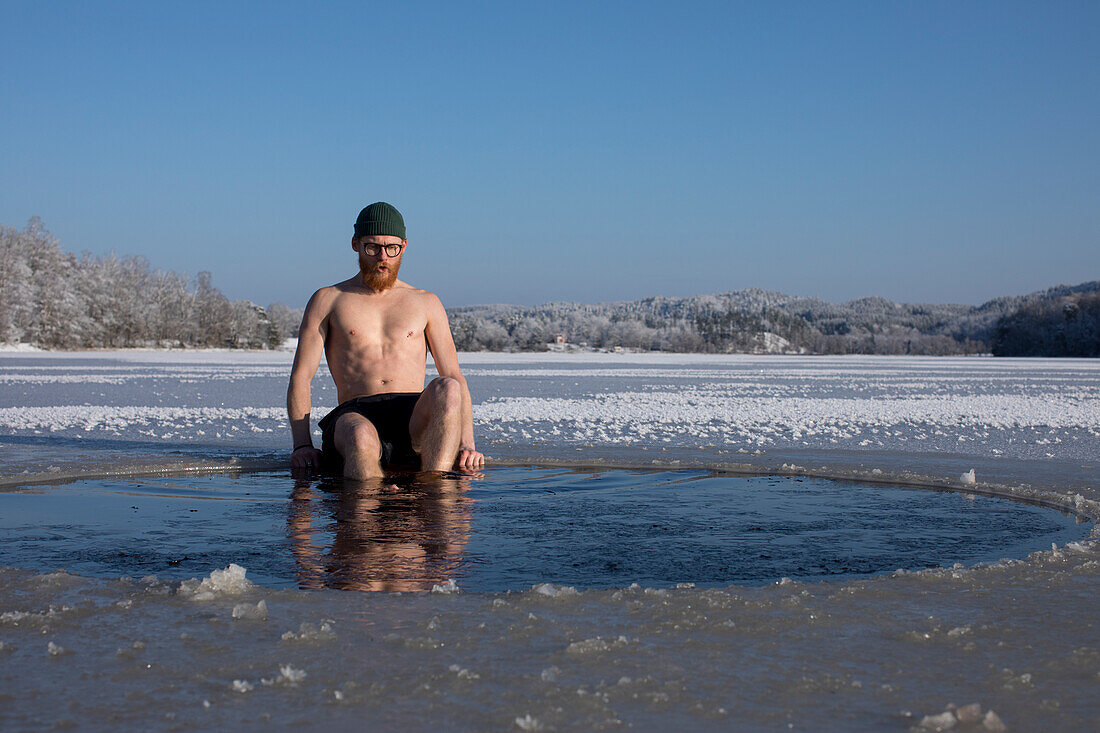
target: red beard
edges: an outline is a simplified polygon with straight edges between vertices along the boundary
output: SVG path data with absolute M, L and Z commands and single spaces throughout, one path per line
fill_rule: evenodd
M 363 281 L 366 286 L 371 289 L 380 292 L 390 289 L 396 282 L 400 265 L 400 259 L 395 260 L 388 260 L 385 271 L 379 271 L 376 266 L 363 272 Z

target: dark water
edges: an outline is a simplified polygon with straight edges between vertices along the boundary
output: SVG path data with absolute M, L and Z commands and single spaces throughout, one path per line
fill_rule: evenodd
M 785 477 L 733 477 L 701 471 L 589 471 L 533 468 L 491 468 L 480 478 L 456 477 L 426 482 L 414 476 L 396 477 L 394 485 L 351 485 L 334 478 L 298 482 L 284 472 L 94 481 L 0 493 L 0 564 L 39 570 L 65 569 L 82 575 L 196 578 L 232 562 L 246 567 L 251 579 L 268 586 L 376 590 L 425 590 L 452 579 L 467 592 L 523 589 L 545 582 L 583 587 L 664 586 L 689 582 L 702 586 L 770 583 L 784 576 L 804 580 L 841 578 L 1022 556 L 1084 537 L 1090 526 L 1056 511 L 1006 500 L 939 492 Z

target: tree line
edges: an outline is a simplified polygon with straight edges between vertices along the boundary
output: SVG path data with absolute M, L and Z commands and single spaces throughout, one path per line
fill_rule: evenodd
M 22 230 L 0 225 L 0 342 L 25 343 L 49 349 L 160 347 L 274 348 L 296 333 L 302 312 L 277 303 L 265 308 L 244 300 L 231 301 L 213 286 L 210 272 L 200 272 L 195 278 L 152 268 L 145 257 L 85 254 L 79 258 L 64 250 L 36 216 Z
M 992 353 L 998 356 L 1047 356 L 1092 357 L 1100 356 L 1100 292 L 1089 292 L 1030 303 L 998 321 L 993 338 Z
M 537 350 L 559 337 L 572 344 L 604 349 L 617 347 L 659 351 L 727 353 L 742 352 L 833 354 L 946 355 L 989 353 L 1008 355 L 1082 355 L 1098 346 L 1089 303 L 1095 303 L 1100 282 L 1094 281 L 1075 286 L 1060 286 L 1028 295 L 1002 297 L 980 305 L 895 303 L 880 297 L 863 298 L 839 304 L 756 289 L 684 298 L 655 297 L 636 301 L 598 304 L 554 303 L 531 307 L 496 305 L 460 307 L 449 311 L 457 346 L 464 350 Z
M 684 298 L 653 297 L 635 301 L 596 304 L 550 303 L 538 306 L 482 305 L 447 309 L 456 346 L 463 351 L 541 351 L 557 340 L 593 349 L 631 349 L 675 352 L 946 355 L 984 353 L 1027 356 L 1100 356 L 1100 280 L 1073 286 L 1059 286 L 1027 295 L 1001 297 L 980 305 L 896 303 L 876 296 L 839 304 L 756 289 Z M 231 301 L 213 286 L 210 272 L 200 272 L 195 278 L 152 268 L 142 256 L 76 256 L 63 250 L 37 217 L 21 230 L 0 225 L 0 342 L 21 342 L 47 348 L 203 347 L 274 348 L 296 335 L 303 311 L 276 302 L 265 308 L 245 300 Z

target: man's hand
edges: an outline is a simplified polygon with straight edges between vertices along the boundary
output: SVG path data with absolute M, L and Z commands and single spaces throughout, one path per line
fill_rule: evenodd
M 308 474 L 319 470 L 321 466 L 322 452 L 311 446 L 301 446 L 292 453 L 291 460 L 292 473 L 296 476 L 302 474 Z
M 484 456 L 474 448 L 460 447 L 458 455 L 455 464 L 455 469 L 461 471 L 466 471 L 470 472 L 477 471 L 483 468 L 485 463 Z

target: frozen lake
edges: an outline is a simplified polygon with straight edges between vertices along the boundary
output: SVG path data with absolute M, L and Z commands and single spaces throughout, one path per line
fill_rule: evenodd
M 1100 635 L 1094 617 L 1100 582 L 1097 530 L 1084 540 L 1056 539 L 1056 550 L 980 546 L 994 520 L 980 519 L 937 536 L 937 517 L 961 521 L 962 512 L 924 507 L 906 513 L 902 531 L 939 549 L 938 567 L 915 571 L 906 561 L 876 576 L 812 582 L 760 576 L 731 583 L 702 577 L 708 563 L 604 586 L 548 573 L 545 556 L 501 586 L 456 573 L 432 593 L 355 593 L 291 589 L 254 554 L 267 533 L 257 531 L 233 558 L 209 541 L 158 573 L 112 565 L 79 567 L 88 558 L 55 550 L 90 543 L 99 535 L 74 500 L 67 528 L 27 539 L 47 519 L 21 522 L 5 512 L 0 577 L 0 721 L 5 727 L 258 726 L 267 724 L 416 727 L 432 722 L 470 730 L 589 727 L 898 730 L 962 719 L 959 730 L 1086 729 L 1100 727 Z M 965 501 L 961 496 L 887 487 L 965 488 L 1100 516 L 1096 461 L 1100 453 L 1100 364 L 1084 360 L 640 355 L 475 355 L 462 358 L 474 398 L 479 445 L 505 474 L 531 462 L 572 471 L 585 464 L 612 483 L 643 466 L 687 482 L 697 496 L 707 497 L 706 481 L 772 481 L 785 487 L 784 501 L 825 517 L 846 498 L 865 511 L 890 491 Z M 0 354 L 0 458 L 7 500 L 60 501 L 77 477 L 178 467 L 246 465 L 274 471 L 289 447 L 283 405 L 290 354 L 136 353 Z M 335 541 L 321 485 L 317 485 L 305 536 L 322 549 Z M 286 542 L 303 497 L 274 492 L 268 521 Z M 335 404 L 334 390 L 323 370 L 314 383 L 315 418 Z M 697 574 L 695 588 L 672 582 L 680 572 Z M 144 519 L 154 531 L 170 523 L 151 511 Z M 215 524 L 232 511 L 218 514 L 206 500 L 202 509 Z M 134 555 L 159 556 L 156 538 Z M 567 527 L 568 512 L 541 525 Z M 619 527 L 629 524 L 630 508 L 618 508 Z M 290 551 L 297 568 L 311 553 Z M 878 481 L 881 491 L 850 480 Z M 478 498 L 476 483 L 461 495 Z M 959 481 L 972 468 L 975 484 Z

